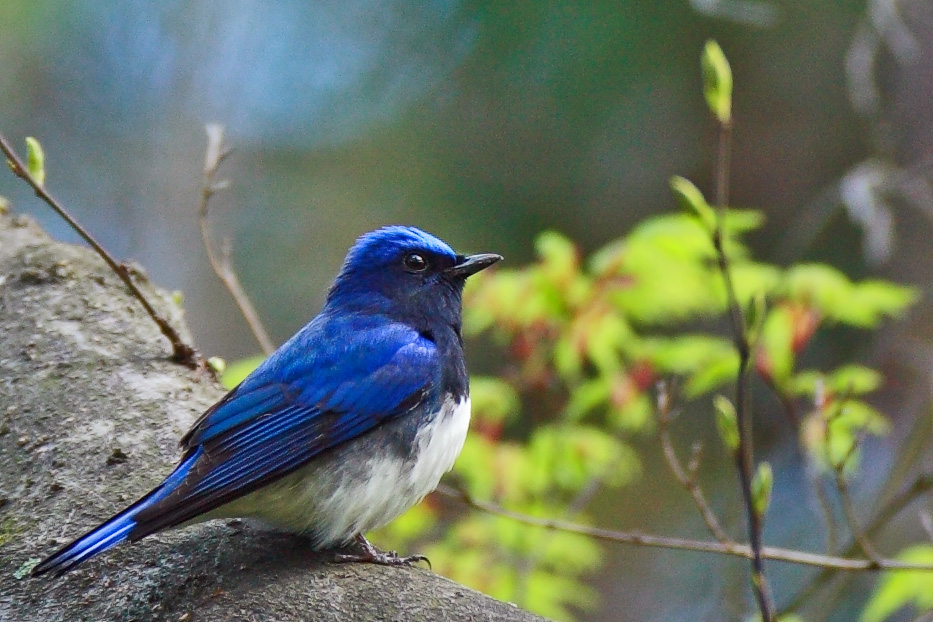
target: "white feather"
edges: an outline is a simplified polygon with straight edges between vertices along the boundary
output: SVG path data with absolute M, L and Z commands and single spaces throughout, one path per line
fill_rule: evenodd
M 346 543 L 356 535 L 383 526 L 399 516 L 436 488 L 443 474 L 450 470 L 465 441 L 470 419 L 470 401 L 468 396 L 456 401 L 449 395 L 438 413 L 416 434 L 413 460 L 390 453 L 382 453 L 365 458 L 359 448 L 349 447 L 326 458 L 318 459 L 275 483 L 235 501 L 212 513 L 208 517 L 253 516 L 289 530 L 313 534 L 319 545 L 325 547 Z

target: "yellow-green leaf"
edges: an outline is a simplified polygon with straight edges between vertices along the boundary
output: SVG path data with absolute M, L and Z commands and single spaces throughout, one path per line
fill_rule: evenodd
M 225 371 L 223 371 L 220 379 L 225 388 L 232 389 L 241 382 L 267 358 L 263 355 L 258 355 L 243 359 L 227 364 Z
M 45 181 L 44 154 L 42 147 L 38 140 L 33 137 L 27 137 L 25 140 L 27 148 L 27 156 L 26 160 L 27 170 L 30 176 L 36 181 L 39 186 L 43 186 Z
M 715 117 L 723 124 L 729 124 L 731 120 L 731 113 L 733 82 L 733 78 L 730 65 L 720 46 L 713 40 L 707 40 L 701 58 L 701 63 L 703 82 L 703 92 L 710 110 Z
M 721 438 L 726 447 L 733 453 L 738 450 L 740 438 L 737 422 L 737 414 L 732 402 L 722 395 L 716 395 L 714 399 L 717 427 Z
M 888 571 L 884 573 L 861 615 L 860 622 L 883 622 L 892 614 L 911 604 L 918 613 L 933 610 L 933 571 Z M 895 558 L 908 563 L 933 565 L 933 548 L 929 545 L 917 545 L 904 550 Z
M 756 514 L 761 518 L 765 516 L 770 503 L 774 480 L 772 466 L 767 462 L 760 462 L 751 485 L 751 489 L 754 509 Z
M 670 181 L 671 188 L 680 205 L 686 210 L 694 213 L 699 217 L 701 222 L 711 231 L 716 225 L 716 217 L 714 209 L 707 202 L 702 193 L 692 182 L 685 178 L 678 176 L 673 176 Z

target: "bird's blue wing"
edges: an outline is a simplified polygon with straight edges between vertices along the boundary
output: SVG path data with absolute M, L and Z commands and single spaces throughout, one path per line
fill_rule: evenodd
M 404 325 L 358 316 L 311 323 L 280 348 L 237 387 L 205 413 L 182 439 L 183 448 L 188 449 L 290 405 L 297 404 L 308 410 L 351 412 L 364 419 L 385 417 L 401 401 L 431 380 L 438 370 L 437 353 L 433 342 Z
M 185 456 L 173 473 L 156 488 L 122 512 L 53 554 L 34 568 L 32 574 L 65 573 L 87 559 L 126 540 L 137 540 L 169 526 L 181 524 L 265 485 L 304 465 L 319 453 L 366 432 L 383 421 L 401 415 L 436 398 L 440 384 L 438 355 L 432 340 L 407 327 L 373 319 L 346 317 L 335 321 L 321 315 L 277 351 L 234 390 L 205 414 L 182 440 Z
M 182 441 L 188 453 L 200 453 L 176 488 L 135 514 L 136 525 L 127 535 L 132 541 L 166 527 L 179 524 L 248 493 L 304 465 L 317 454 L 366 432 L 383 421 L 405 413 L 425 402 L 439 383 L 437 353 L 433 342 L 402 324 L 329 326 L 327 339 L 312 325 L 291 340 L 239 386 L 200 419 Z

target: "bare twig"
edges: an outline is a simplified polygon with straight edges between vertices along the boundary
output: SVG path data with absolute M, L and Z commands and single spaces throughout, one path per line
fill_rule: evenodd
M 832 470 L 834 481 L 840 499 L 847 524 L 857 546 L 868 559 L 875 559 L 879 557 L 869 539 L 859 526 L 855 506 L 848 483 L 845 476 L 845 469 L 861 444 L 866 432 L 865 428 L 861 429 L 851 443 L 844 454 L 837 460 L 832 456 L 831 451 L 833 431 L 833 424 L 842 414 L 851 396 L 851 389 L 840 396 L 835 405 L 834 409 L 826 419 L 824 423 L 825 437 L 824 447 L 826 461 Z
M 172 360 L 194 369 L 204 366 L 195 348 L 185 342 L 171 324 L 157 312 L 132 279 L 129 268 L 123 263 L 118 261 L 96 241 L 92 235 L 65 210 L 61 203 L 50 194 L 41 183 L 34 179 L 4 136 L 0 133 L 0 148 L 7 158 L 9 166 L 14 175 L 22 179 L 32 187 L 36 195 L 48 205 L 62 218 L 91 246 L 128 288 L 132 295 L 138 299 L 147 313 L 158 326 L 163 335 L 170 341 L 173 349 Z
M 219 124 L 207 124 L 206 131 L 208 139 L 203 174 L 204 178 L 198 212 L 200 232 L 203 244 L 213 270 L 232 296 L 264 353 L 268 355 L 275 351 L 275 346 L 264 327 L 250 299 L 241 284 L 232 265 L 229 240 L 224 240 L 219 254 L 212 243 L 209 227 L 209 203 L 214 194 L 229 187 L 229 181 L 215 179 L 219 166 L 232 151 L 224 145 L 224 127 Z
M 826 542 L 827 552 L 831 554 L 836 554 L 839 544 L 838 530 L 832 505 L 826 490 L 828 484 L 821 478 L 817 468 L 813 465 L 812 461 L 805 458 L 806 462 L 805 467 L 806 475 L 813 488 L 816 499 L 821 511 L 826 529 Z
M 841 398 L 835 413 L 825 422 L 826 436 L 825 444 L 827 455 L 827 459 L 833 471 L 834 480 L 846 520 L 853 538 L 858 547 L 867 558 L 877 560 L 878 556 L 868 536 L 859 527 L 857 514 L 850 490 L 844 471 L 865 436 L 865 429 L 860 430 L 857 436 L 852 442 L 843 456 L 837 461 L 833 461 L 829 454 L 831 443 L 833 420 L 841 414 L 849 397 L 848 393 Z
M 731 149 L 732 127 L 731 121 L 724 122 L 718 119 L 719 139 L 717 160 L 716 181 L 716 205 L 722 208 L 728 205 L 729 197 L 729 180 Z
M 933 489 L 933 474 L 928 473 L 917 476 L 915 480 L 883 505 L 875 517 L 869 524 L 864 533 L 871 537 L 915 500 L 922 495 Z M 782 610 L 781 614 L 797 610 L 832 577 L 838 569 L 833 567 L 824 567 Z M 859 544 L 853 539 L 843 552 L 842 557 L 850 557 L 859 551 Z
M 708 503 L 697 480 L 700 449 L 699 445 L 694 446 L 692 457 L 686 469 L 682 464 L 671 441 L 669 430 L 669 426 L 671 410 L 670 395 L 665 382 L 659 382 L 657 386 L 657 405 L 659 424 L 659 434 L 665 459 L 670 469 L 680 484 L 687 490 L 711 534 L 721 543 L 734 543 L 725 532 L 720 524 L 716 515 Z
M 746 544 L 705 541 L 654 535 L 631 531 L 618 531 L 578 524 L 570 522 L 533 516 L 510 510 L 491 502 L 475 499 L 464 490 L 443 484 L 436 489 L 441 494 L 458 500 L 470 507 L 487 513 L 545 529 L 585 535 L 603 541 L 668 549 L 734 556 L 752 560 L 755 552 Z M 759 552 L 763 559 L 835 570 L 850 571 L 907 570 L 933 572 L 933 565 L 912 563 L 883 558 L 878 560 L 848 558 L 775 547 L 765 547 Z
M 875 560 L 879 557 L 866 533 L 859 527 L 857 515 L 849 487 L 844 475 L 842 468 L 834 468 L 834 477 L 846 519 L 853 537 L 859 548 L 867 558 Z
M 717 163 L 716 201 L 717 213 L 716 226 L 712 236 L 719 270 L 724 283 L 735 348 L 739 357 L 739 369 L 736 381 L 735 405 L 739 439 L 738 447 L 735 453 L 735 461 L 748 523 L 749 540 L 751 549 L 752 583 L 763 621 L 770 622 L 774 620 L 772 603 L 762 560 L 762 518 L 755 510 L 751 489 L 754 465 L 754 452 L 752 442 L 752 422 L 747 403 L 748 375 L 751 352 L 743 312 L 738 301 L 732 277 L 729 259 L 724 247 L 725 227 L 725 212 L 728 201 L 728 182 L 731 141 L 731 121 L 718 120 L 719 134 L 719 145 Z

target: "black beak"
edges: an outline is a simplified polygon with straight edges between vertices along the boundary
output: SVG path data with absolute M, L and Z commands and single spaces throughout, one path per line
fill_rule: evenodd
M 487 253 L 477 254 L 462 257 L 458 257 L 458 263 L 444 271 L 445 275 L 456 277 L 465 278 L 478 272 L 494 264 L 503 259 L 503 257 L 497 254 Z

